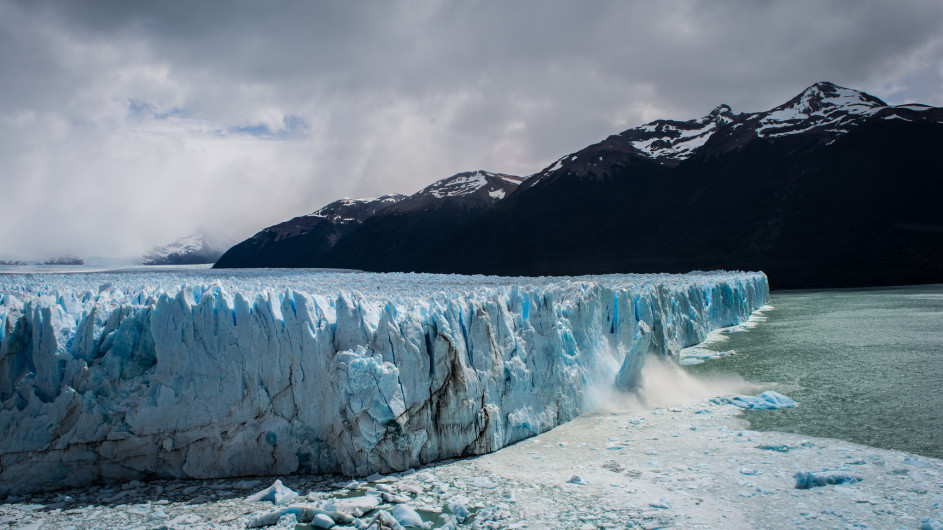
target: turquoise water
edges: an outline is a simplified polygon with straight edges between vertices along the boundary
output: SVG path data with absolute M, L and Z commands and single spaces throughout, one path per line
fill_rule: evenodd
M 720 351 L 733 349 L 737 354 L 686 367 L 694 374 L 737 373 L 748 380 L 776 390 L 800 402 L 799 408 L 774 411 L 748 411 L 745 416 L 755 430 L 772 430 L 843 439 L 873 446 L 943 458 L 943 285 L 875 289 L 772 292 L 770 304 L 776 308 L 766 313 L 767 321 L 746 332 L 728 333 L 729 340 L 709 347 Z

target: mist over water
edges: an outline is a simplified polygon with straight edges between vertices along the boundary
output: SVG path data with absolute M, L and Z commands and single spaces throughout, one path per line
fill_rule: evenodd
M 641 369 L 638 388 L 631 392 L 616 391 L 611 385 L 596 385 L 589 390 L 589 412 L 609 412 L 632 413 L 659 408 L 678 406 L 691 401 L 713 397 L 734 394 L 751 393 L 759 389 L 759 385 L 749 382 L 736 373 L 717 373 L 693 374 L 672 361 L 666 361 L 654 356 L 648 356 Z
M 736 354 L 683 368 L 696 378 L 738 375 L 765 388 L 774 389 L 799 402 L 798 408 L 773 411 L 748 411 L 744 414 L 753 429 L 783 431 L 823 437 L 838 438 L 873 446 L 943 458 L 943 393 L 939 392 L 943 376 L 943 285 L 870 289 L 850 289 L 772 293 L 770 303 L 775 309 L 765 312 L 766 321 L 745 332 L 725 333 L 726 340 L 704 346 L 719 351 L 733 350 Z

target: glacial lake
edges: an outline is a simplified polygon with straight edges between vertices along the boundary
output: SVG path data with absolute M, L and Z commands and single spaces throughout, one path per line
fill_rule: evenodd
M 747 411 L 745 416 L 754 430 L 791 432 L 813 436 L 837 438 L 868 445 L 943 458 L 943 285 L 884 288 L 772 292 L 770 303 L 775 309 L 765 312 L 766 321 L 745 332 L 724 333 L 727 340 L 707 346 L 716 351 L 734 350 L 736 354 L 685 367 L 692 373 L 700 375 L 734 373 L 793 398 L 801 404 L 797 408 L 774 411 Z

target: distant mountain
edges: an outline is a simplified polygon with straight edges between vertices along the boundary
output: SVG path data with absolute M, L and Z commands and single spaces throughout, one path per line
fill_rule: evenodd
M 631 129 L 563 157 L 525 180 L 480 172 L 449 177 L 369 217 L 325 245 L 300 246 L 290 257 L 266 247 L 219 266 L 261 266 L 281 259 L 282 266 L 330 266 L 382 271 L 411 271 L 534 275 L 624 272 L 683 272 L 695 269 L 732 269 L 765 270 L 774 288 L 831 287 L 943 282 L 943 125 L 943 109 L 916 104 L 890 106 L 872 95 L 828 83 L 816 83 L 785 103 L 765 112 L 739 113 L 722 104 L 703 118 L 685 121 L 659 120 Z M 458 199 L 467 188 L 481 201 L 472 207 Z
M 42 265 L 68 266 L 85 265 L 85 259 L 76 256 L 66 255 L 48 259 L 42 262 Z
M 156 247 L 143 257 L 142 264 L 147 265 L 179 265 L 212 264 L 221 256 L 231 242 L 224 237 L 213 235 L 208 235 L 204 230 L 196 233 L 183 237 L 165 246 Z

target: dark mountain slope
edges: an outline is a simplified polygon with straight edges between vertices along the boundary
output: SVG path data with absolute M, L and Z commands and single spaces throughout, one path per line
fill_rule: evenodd
M 517 180 L 498 190 L 505 176 L 477 172 L 450 177 L 352 227 L 328 247 L 312 247 L 291 257 L 289 266 L 335 266 L 380 271 L 414 271 L 527 275 L 632 272 L 684 272 L 697 269 L 741 269 L 766 271 L 774 288 L 838 287 L 943 282 L 943 127 L 943 109 L 914 104 L 889 106 L 873 96 L 829 83 L 816 83 L 784 104 L 765 112 L 736 114 L 723 104 L 703 118 L 685 121 L 660 120 L 628 130 L 562 158 L 517 186 Z M 238 266 L 283 260 L 284 256 L 256 256 Z M 483 203 L 456 200 L 472 190 Z
M 214 268 L 249 267 L 332 267 L 329 261 L 323 260 L 316 264 L 304 265 L 311 255 L 325 256 L 336 242 L 370 217 L 404 199 L 404 195 L 385 195 L 374 199 L 343 199 L 333 202 L 306 216 L 300 216 L 262 230 L 250 238 L 232 247 L 223 254 L 215 264 Z
M 576 274 L 622 272 L 683 272 L 695 269 L 733 268 L 766 271 L 774 288 L 831 287 L 943 282 L 943 158 L 943 124 L 883 121 L 859 128 L 828 145 L 812 149 L 797 139 L 755 140 L 730 154 L 696 156 L 671 169 L 641 160 L 614 167 L 602 179 L 560 178 L 515 194 L 486 218 L 453 237 L 451 246 L 441 248 L 427 270 L 503 274 Z
M 387 271 L 405 270 L 409 271 L 428 270 L 430 259 L 435 257 L 441 249 L 450 244 L 456 234 L 485 217 L 492 207 L 517 188 L 523 178 L 514 176 L 477 171 L 459 174 L 438 181 L 394 206 L 369 219 L 355 231 L 340 241 L 327 256 L 336 266 L 368 270 Z

